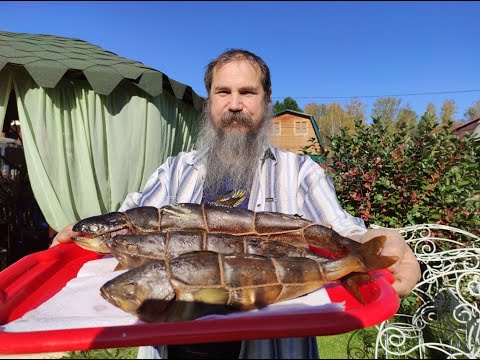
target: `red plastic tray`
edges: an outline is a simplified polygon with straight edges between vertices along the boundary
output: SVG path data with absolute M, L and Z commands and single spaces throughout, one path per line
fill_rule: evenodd
M 364 287 L 363 291 L 370 295 L 366 305 L 359 304 L 340 284 L 327 284 L 326 289 L 332 302 L 345 302 L 345 311 L 309 313 L 292 311 L 292 313 L 268 316 L 268 321 L 258 321 L 259 317 L 254 317 L 210 319 L 169 323 L 154 323 L 119 326 L 21 332 L 0 332 L 0 354 L 17 354 L 82 350 L 149 345 L 215 342 L 271 338 L 334 335 L 372 326 L 378 324 L 394 315 L 401 302 L 391 285 L 393 278 L 389 271 L 384 270 L 371 273 L 376 281 Z M 28 255 L 0 272 L 0 324 L 5 324 L 21 317 L 28 311 L 34 309 L 50 298 L 63 288 L 68 281 L 76 277 L 78 270 L 88 261 L 103 257 L 71 243 L 56 246 L 47 250 Z

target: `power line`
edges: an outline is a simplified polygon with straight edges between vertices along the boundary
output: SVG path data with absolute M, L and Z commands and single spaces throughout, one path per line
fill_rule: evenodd
M 480 92 L 480 90 L 471 90 L 450 91 L 434 92 L 412 93 L 402 94 L 398 94 L 376 95 L 365 95 L 343 96 L 287 96 L 297 99 L 339 99 L 362 98 L 396 97 L 413 96 L 431 95 L 448 94 L 461 93 L 476 92 Z M 282 99 L 287 97 L 275 96 L 271 98 L 278 99 Z

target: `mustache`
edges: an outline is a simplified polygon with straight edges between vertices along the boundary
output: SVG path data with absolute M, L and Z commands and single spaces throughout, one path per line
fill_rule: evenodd
M 236 122 L 239 124 L 244 125 L 250 127 L 254 127 L 255 125 L 251 117 L 241 112 L 229 112 L 222 115 L 219 120 L 221 126 L 225 126 L 230 125 L 234 122 Z

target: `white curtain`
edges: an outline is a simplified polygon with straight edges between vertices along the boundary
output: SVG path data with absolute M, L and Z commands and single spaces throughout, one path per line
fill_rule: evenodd
M 168 156 L 191 149 L 196 134 L 198 113 L 192 105 L 185 103 L 166 93 L 153 98 L 128 83 L 121 84 L 109 96 L 97 95 L 86 81 L 72 81 L 63 80 L 53 89 L 39 88 L 27 73 L 19 69 L 12 75 L 17 101 L 28 173 L 34 195 L 49 225 L 57 231 L 69 223 L 90 216 L 117 210 L 128 193 L 142 189 L 147 179 Z
M 11 73 L 4 68 L 3 71 L 0 71 L 0 125 L 4 126 L 3 125 L 5 117 L 7 107 L 10 93 L 12 84 L 11 83 Z

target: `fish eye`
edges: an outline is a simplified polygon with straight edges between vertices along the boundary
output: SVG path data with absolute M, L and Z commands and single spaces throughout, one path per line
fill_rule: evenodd
M 126 297 L 133 297 L 135 293 L 135 284 L 133 283 L 129 283 L 125 285 L 123 290 Z
M 127 251 L 132 252 L 136 252 L 137 250 L 137 245 L 135 244 L 128 244 L 127 247 Z
M 98 225 L 90 225 L 89 230 L 93 231 L 91 232 L 95 232 L 99 229 Z

